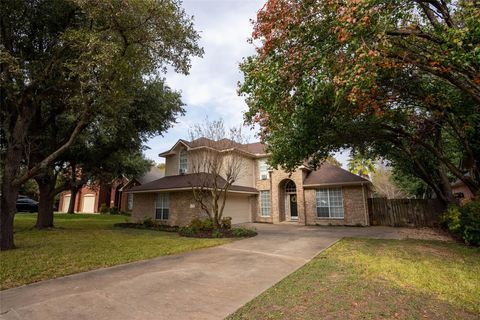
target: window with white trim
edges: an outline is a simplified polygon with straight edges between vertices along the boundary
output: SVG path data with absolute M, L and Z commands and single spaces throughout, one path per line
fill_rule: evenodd
M 179 174 L 182 174 L 187 173 L 188 167 L 188 155 L 186 150 L 184 149 L 182 149 L 179 156 Z
M 259 173 L 259 177 L 261 180 L 265 180 L 269 179 L 269 171 L 268 173 L 269 167 L 266 159 L 261 159 L 258 161 Z
M 155 205 L 155 219 L 160 220 L 168 220 L 169 218 L 169 194 L 167 193 L 158 193 L 156 194 Z
M 260 191 L 260 206 L 261 212 L 260 212 L 262 217 L 269 217 L 270 215 L 270 191 L 266 190 L 264 191 Z
M 343 197 L 342 188 L 330 188 L 326 189 L 316 189 L 316 196 L 317 218 L 344 218 Z
M 127 210 L 130 211 L 133 209 L 133 193 L 128 193 L 127 196 Z

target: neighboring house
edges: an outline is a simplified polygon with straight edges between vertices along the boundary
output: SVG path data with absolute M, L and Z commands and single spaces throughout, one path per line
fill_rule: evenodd
M 109 184 L 91 185 L 86 185 L 79 190 L 77 194 L 74 208 L 75 212 L 90 213 L 98 213 L 103 205 L 109 208 L 115 207 L 124 212 L 129 212 L 132 210 L 133 200 L 133 195 L 124 192 L 134 186 L 138 186 L 158 179 L 164 176 L 164 173 L 156 167 L 153 167 L 141 177 L 130 180 L 126 178 L 118 179 Z M 60 194 L 59 205 L 59 212 L 67 212 L 70 203 L 71 195 L 71 191 L 65 191 Z
M 369 181 L 333 165 L 326 163 L 315 171 L 304 165 L 291 174 L 281 170 L 271 170 L 267 164 L 268 155 L 263 144 L 259 143 L 250 144 L 237 144 L 235 148 L 239 155 L 244 157 L 244 174 L 230 188 L 223 215 L 232 217 L 232 223 L 255 222 L 277 223 L 288 221 L 311 225 L 369 225 L 367 200 L 370 188 Z M 212 145 L 212 141 L 202 138 L 190 142 L 181 139 L 169 150 L 158 155 L 165 158 L 165 177 L 151 182 L 130 188 L 128 192 L 134 194 L 132 216 L 134 222 L 140 222 L 148 217 L 166 224 L 182 226 L 186 225 L 195 217 L 206 217 L 194 199 L 192 189 L 205 173 L 189 173 L 191 154 Z M 223 177 L 218 177 L 217 183 L 222 184 Z
M 466 186 L 464 182 L 458 179 L 458 180 L 454 182 L 451 186 L 452 188 L 452 192 L 457 199 L 462 203 L 465 203 L 471 200 L 474 196 L 470 189 Z

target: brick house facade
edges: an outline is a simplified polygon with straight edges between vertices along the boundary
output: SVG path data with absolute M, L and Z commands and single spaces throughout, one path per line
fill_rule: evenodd
M 230 188 L 225 207 L 224 216 L 231 216 L 233 223 L 252 222 L 261 222 L 277 224 L 286 221 L 308 225 L 369 225 L 367 201 L 370 191 L 370 181 L 328 163 L 322 164 L 316 171 L 306 166 L 302 166 L 292 173 L 288 173 L 280 169 L 270 169 L 267 164 L 268 156 L 262 143 L 236 144 L 240 156 L 244 157 L 244 173 Z M 160 154 L 165 160 L 165 177 L 140 186 L 131 188 L 128 192 L 133 194 L 133 203 L 132 218 L 134 222 L 140 222 L 148 218 L 160 221 L 165 224 L 182 226 L 186 225 L 195 217 L 206 217 L 194 199 L 192 189 L 197 175 L 188 171 L 190 164 L 189 156 L 205 147 L 207 139 L 202 138 L 191 142 L 180 140 L 169 150 Z M 208 140 L 208 145 L 212 145 L 212 141 Z
M 163 177 L 163 172 L 156 167 L 152 167 L 150 170 L 140 177 L 131 179 L 123 178 L 115 180 L 109 183 L 102 183 L 88 184 L 82 187 L 77 193 L 75 198 L 74 211 L 81 213 L 99 213 L 102 206 L 109 208 L 117 208 L 123 212 L 132 212 L 132 194 L 125 192 L 133 187 L 141 185 Z M 67 212 L 70 203 L 71 195 L 71 191 L 67 190 L 59 194 L 59 204 L 58 208 L 59 212 Z

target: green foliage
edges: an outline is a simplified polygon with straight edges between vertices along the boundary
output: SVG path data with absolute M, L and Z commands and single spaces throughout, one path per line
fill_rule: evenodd
M 251 237 L 256 235 L 257 233 L 253 230 L 245 228 L 231 228 L 231 217 L 224 217 L 221 224 L 220 228 L 216 228 L 212 219 L 210 218 L 204 219 L 194 218 L 188 226 L 179 228 L 179 234 L 186 237 L 210 238 L 237 237 Z
M 103 203 L 100 205 L 99 212 L 102 214 L 109 214 L 110 210 L 110 208 L 105 204 L 107 203 Z
M 442 201 L 449 203 L 454 200 L 448 188 L 450 176 L 463 179 L 472 191 L 479 191 L 480 145 L 480 91 L 478 50 L 480 42 L 477 31 L 480 27 L 480 8 L 469 1 L 455 1 L 450 4 L 444 1 L 387 1 L 367 0 L 353 3 L 342 1 L 271 0 L 259 11 L 252 38 L 261 44 L 256 55 L 246 58 L 240 66 L 245 78 L 239 89 L 249 106 L 246 121 L 260 126 L 260 136 L 267 144 L 272 155 L 272 166 L 281 165 L 292 171 L 309 159 L 312 166 L 316 166 L 331 153 L 346 148 L 362 151 L 367 158 L 382 157 L 404 173 L 420 179 L 431 188 Z M 352 167 L 353 171 L 366 175 L 366 170 Z M 478 79 L 464 85 L 465 78 Z
M 2 193 L 11 203 L 17 194 L 17 188 L 29 179 L 55 167 L 64 167 L 67 162 L 93 169 L 108 165 L 110 169 L 123 167 L 123 172 L 130 168 L 129 155 L 141 156 L 143 145 L 150 137 L 163 132 L 174 123 L 175 117 L 183 112 L 180 94 L 166 85 L 164 76 L 169 66 L 177 73 L 188 74 L 193 56 L 202 56 L 203 51 L 198 45 L 199 34 L 194 30 L 192 17 L 187 15 L 177 0 L 154 1 L 142 0 L 95 0 L 41 0 L 37 1 L 0 1 L 2 38 L 0 48 L 0 117 L 2 121 L 0 128 L 1 143 L 0 156 L 4 160 L 1 174 L 9 188 L 3 188 Z M 2 249 L 12 249 L 14 204 L 2 202 L 1 216 L 8 215 L 8 225 L 2 223 Z M 91 149 L 99 149 L 106 153 L 101 157 L 93 153 Z M 66 153 L 76 144 L 77 152 Z M 25 163 L 25 173 L 18 169 Z M 99 175 L 110 170 L 98 170 Z M 135 161 L 135 171 L 140 170 Z
M 25 195 L 33 199 L 38 199 L 39 197 L 39 191 L 37 183 L 33 179 L 29 179 L 28 181 L 23 184 L 20 188 L 19 193 L 19 195 Z
M 469 202 L 462 206 L 454 205 L 449 207 L 442 217 L 442 223 L 448 230 L 462 239 L 467 244 L 478 246 L 480 245 L 480 201 L 477 200 Z
M 152 218 L 148 217 L 149 218 L 145 218 L 142 223 L 143 224 L 145 228 L 154 228 L 157 224 Z
M 216 229 L 211 232 L 213 233 L 211 233 L 213 238 L 222 238 L 223 236 L 223 234 L 221 230 Z
M 348 161 L 348 170 L 353 173 L 360 176 L 369 178 L 370 174 L 371 174 L 375 172 L 375 160 L 369 159 L 367 158 L 359 152 L 352 152 Z
M 231 224 L 232 218 L 230 217 L 222 217 L 221 222 L 221 229 L 228 230 L 232 229 L 231 228 Z
M 411 174 L 407 173 L 403 171 L 397 166 L 392 169 L 392 179 L 395 184 L 402 190 L 408 194 L 416 197 L 417 198 L 423 198 L 424 196 L 428 196 L 428 185 L 423 181 L 417 177 Z
M 246 228 L 239 228 L 241 227 L 232 229 L 232 235 L 235 237 L 251 237 L 257 235 L 257 232 L 254 230 Z
M 210 231 L 214 230 L 215 226 L 214 225 L 213 219 L 209 218 L 203 219 L 203 220 L 199 218 L 193 218 L 189 225 L 187 226 L 193 230 L 200 231 Z

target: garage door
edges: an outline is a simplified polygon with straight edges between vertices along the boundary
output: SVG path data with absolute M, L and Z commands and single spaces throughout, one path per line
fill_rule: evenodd
M 63 198 L 62 209 L 61 207 L 63 213 L 64 212 L 68 212 L 69 205 L 70 203 L 71 195 L 64 195 Z
M 95 195 L 86 195 L 83 197 L 83 201 L 82 212 L 87 213 L 95 213 Z
M 248 222 L 251 222 L 250 202 L 249 195 L 229 194 L 226 201 L 225 207 L 223 213 L 223 217 L 228 216 L 232 218 L 232 224 Z

